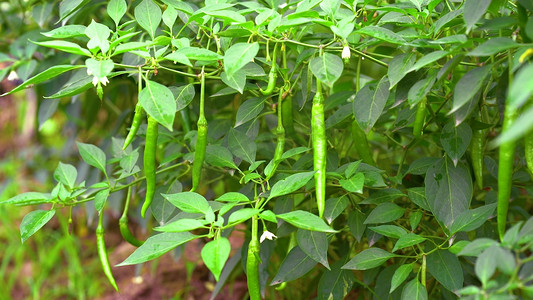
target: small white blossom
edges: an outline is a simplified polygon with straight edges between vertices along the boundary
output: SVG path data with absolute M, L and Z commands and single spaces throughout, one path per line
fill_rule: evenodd
M 92 82 L 95 87 L 97 85 L 99 81 L 98 77 L 94 76 Z
M 260 243 L 261 243 L 266 239 L 272 240 L 273 238 L 277 238 L 277 236 L 267 230 L 265 231 L 264 231 L 260 238 Z
M 7 79 L 10 81 L 14 80 L 19 79 L 18 75 L 15 71 L 11 71 L 8 76 Z
M 107 77 L 105 75 L 104 77 L 100 79 L 100 81 L 105 87 L 108 82 L 109 84 L 109 81 Z
M 351 54 L 350 55 L 350 50 L 348 46 L 344 46 L 342 52 L 342 56 L 341 54 L 342 59 L 349 59 Z

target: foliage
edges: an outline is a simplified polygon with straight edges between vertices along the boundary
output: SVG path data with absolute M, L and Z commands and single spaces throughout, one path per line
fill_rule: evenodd
M 53 2 L 38 3 L 31 12 L 39 27 L 17 38 L 2 57 L 13 65 L 2 70 L 4 77 L 13 69 L 24 82 L 5 95 L 39 84 L 36 91 L 54 104 L 41 104 L 39 112 L 50 118 L 60 105 L 81 129 L 76 145 L 84 165 L 60 162 L 52 175 L 57 183 L 50 193 L 27 192 L 3 202 L 18 205 L 41 205 L 25 217 L 20 228 L 23 242 L 53 218 L 55 211 L 65 207 L 85 207 L 89 215 L 102 214 L 106 205 L 116 210 L 126 188 L 146 197 L 142 215 L 150 205 L 148 217 L 158 221 L 153 234 L 118 266 L 145 263 L 195 239 L 205 242 L 200 256 L 217 281 L 214 297 L 233 272 L 246 271 L 251 300 L 278 294 L 300 298 L 341 299 L 351 292 L 366 298 L 397 299 L 457 298 L 490 299 L 533 296 L 532 230 L 531 205 L 533 158 L 533 144 L 521 142 L 533 138 L 530 100 L 533 86 L 531 63 L 533 28 L 531 2 L 494 0 L 368 1 L 305 0 L 282 3 L 276 0 L 241 2 L 228 0 L 187 1 L 94 1 L 64 0 L 57 5 Z M 122 149 L 132 111 L 160 124 L 154 130 L 141 125 L 132 144 Z M 230 236 L 245 223 L 247 240 L 240 254 L 231 250 Z M 307 286 L 297 291 L 283 290 L 286 283 L 303 277 Z M 318 283 L 318 288 L 309 291 L 308 282 Z

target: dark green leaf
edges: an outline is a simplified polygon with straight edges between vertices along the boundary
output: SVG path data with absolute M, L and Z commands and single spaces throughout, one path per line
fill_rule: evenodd
M 173 95 L 170 89 L 164 85 L 161 84 L 154 81 L 147 80 L 145 88 L 139 93 L 139 101 L 145 111 L 159 123 L 171 131 L 173 130 L 172 126 L 173 126 L 176 109 L 176 103 Z
M 206 199 L 201 195 L 197 193 L 193 192 L 180 192 L 182 193 L 169 194 L 165 194 L 162 196 L 171 203 L 183 211 L 189 213 L 203 213 L 203 214 L 207 213 L 210 207 Z
M 312 73 L 316 76 L 318 80 L 331 87 L 339 78 L 343 71 L 344 65 L 341 58 L 336 55 L 329 53 L 324 53 L 322 56 L 316 57 L 309 62 L 309 66 Z
M 149 238 L 127 258 L 121 263 L 116 266 L 121 266 L 139 264 L 156 258 L 172 250 L 180 245 L 188 242 L 198 237 L 188 232 L 180 232 L 176 233 L 170 232 L 160 233 Z
M 55 214 L 55 210 L 36 210 L 27 214 L 23 219 L 20 225 L 21 241 L 23 243 L 31 236 L 45 225 Z
M 221 237 L 209 242 L 202 248 L 201 255 L 202 259 L 207 267 L 214 275 L 216 280 L 218 281 L 223 268 L 226 262 L 229 257 L 231 246 L 229 240 L 225 237 Z
M 312 171 L 310 172 L 297 173 L 277 182 L 272 188 L 270 194 L 268 198 L 269 199 L 280 196 L 289 194 L 305 186 L 308 181 L 314 176 L 315 172 Z
M 389 259 L 397 256 L 384 250 L 380 248 L 370 248 L 365 250 L 364 250 L 358 254 L 342 267 L 342 269 L 362 270 L 366 270 L 374 268 L 379 266 L 385 262 Z
M 285 258 L 282 263 L 277 273 L 274 277 L 270 285 L 276 285 L 285 282 L 297 279 L 304 275 L 312 269 L 316 264 L 314 260 L 308 256 L 296 245 L 289 253 Z
M 57 65 L 59 66 L 54 66 L 42 72 L 27 80 L 12 90 L 0 96 L 4 96 L 21 90 L 33 84 L 37 84 L 48 80 L 58 76 L 59 75 L 68 71 L 84 67 L 84 65 Z
M 329 243 L 325 232 L 310 231 L 301 229 L 298 229 L 297 233 L 297 237 L 298 245 L 301 249 L 304 252 L 310 257 L 317 262 L 325 266 L 328 270 L 330 269 L 327 257 L 327 252 Z
M 383 203 L 378 205 L 375 209 L 372 210 L 364 222 L 364 224 L 368 224 L 383 223 L 391 222 L 403 216 L 405 209 L 400 207 L 393 203 Z
M 408 247 L 416 245 L 426 240 L 426 238 L 425 238 L 413 233 L 409 233 L 401 236 L 396 243 L 393 248 L 392 252 Z
M 403 283 L 407 278 L 412 271 L 413 269 L 414 264 L 412 263 L 410 264 L 406 264 L 401 266 L 396 269 L 392 278 L 391 283 L 390 293 L 391 293 Z
M 462 231 L 466 232 L 474 230 L 478 228 L 485 223 L 492 214 L 496 208 L 496 204 L 489 204 L 472 210 L 468 210 L 464 212 L 457 216 L 452 225 L 450 229 L 450 233 L 453 234 Z
M 418 278 L 414 278 L 414 279 L 407 283 L 402 291 L 401 299 L 404 300 L 427 300 L 428 298 L 427 291 L 425 287 L 418 281 Z
M 237 157 L 242 159 L 250 163 L 250 164 L 254 162 L 256 157 L 257 145 L 244 133 L 239 130 L 231 129 L 228 135 L 228 144 L 229 148 L 233 154 Z
M 324 221 L 317 216 L 306 211 L 299 210 L 295 210 L 287 213 L 281 214 L 277 214 L 276 217 L 283 220 L 292 225 L 299 228 L 307 230 L 325 232 L 333 232 L 331 233 L 337 232 L 326 224 Z
M 440 140 L 443 147 L 445 151 L 450 158 L 453 162 L 455 167 L 460 159 L 461 159 L 470 144 L 472 136 L 472 131 L 470 127 L 467 123 L 462 123 L 458 126 L 455 126 L 455 122 L 452 120 L 446 124 L 442 130 Z
M 455 291 L 463 287 L 463 270 L 460 263 L 458 257 L 446 250 L 438 250 L 433 252 L 427 256 L 427 269 L 432 276 L 438 281 L 446 288 L 451 291 Z

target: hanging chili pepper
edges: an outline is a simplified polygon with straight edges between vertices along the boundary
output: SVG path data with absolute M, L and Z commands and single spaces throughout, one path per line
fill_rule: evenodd
M 144 155 L 144 170 L 146 181 L 146 185 L 147 187 L 145 199 L 141 211 L 141 216 L 144 218 L 147 210 L 150 206 L 152 201 L 155 194 L 156 180 L 156 156 L 158 133 L 158 122 L 154 119 L 148 115 L 148 124 L 146 134 L 145 148 Z
M 144 242 L 139 240 L 133 236 L 133 235 L 129 229 L 128 224 L 128 216 L 129 204 L 131 196 L 131 192 L 132 186 L 128 187 L 126 199 L 124 204 L 124 208 L 123 213 L 120 219 L 119 220 L 119 226 L 121 234 L 125 241 L 126 241 L 132 245 L 138 247 L 140 247 Z
M 118 291 L 118 287 L 112 273 L 110 264 L 108 258 L 104 237 L 103 216 L 103 212 L 100 212 L 98 223 L 96 230 L 97 248 L 98 253 L 104 273 L 109 281 L 116 291 Z
M 202 68 L 201 79 L 201 84 L 200 105 L 199 118 L 197 122 L 198 129 L 197 134 L 196 144 L 195 151 L 192 174 L 192 186 L 191 191 L 196 191 L 198 187 L 200 181 L 203 163 L 205 156 L 207 141 L 207 129 L 208 125 L 205 116 L 204 112 L 205 90 L 205 74 Z
M 313 99 L 312 108 L 312 114 L 311 119 L 313 155 L 314 171 L 316 172 L 314 176 L 315 180 L 315 186 L 316 198 L 319 216 L 322 217 L 324 212 L 326 192 L 326 165 L 327 145 L 324 115 L 324 98 L 322 92 L 322 86 L 320 81 L 317 77 L 316 84 L 316 93 Z

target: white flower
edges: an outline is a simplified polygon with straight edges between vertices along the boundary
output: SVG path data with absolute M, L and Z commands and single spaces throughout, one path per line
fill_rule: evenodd
M 9 81 L 13 81 L 14 80 L 19 79 L 18 75 L 15 71 L 11 71 L 8 76 L 7 78 Z
M 264 231 L 260 238 L 260 243 L 262 243 L 265 239 L 272 240 L 273 238 L 277 238 L 277 236 L 267 230 L 265 231 Z
M 348 46 L 344 46 L 342 52 L 342 56 L 341 54 L 342 59 L 349 59 L 351 54 L 350 55 L 350 50 Z
M 93 85 L 95 86 L 99 83 L 104 84 L 102 85 L 106 86 L 108 82 L 109 84 L 109 81 L 107 77 L 105 76 L 101 78 L 100 78 L 96 76 L 94 76 L 92 80 Z

